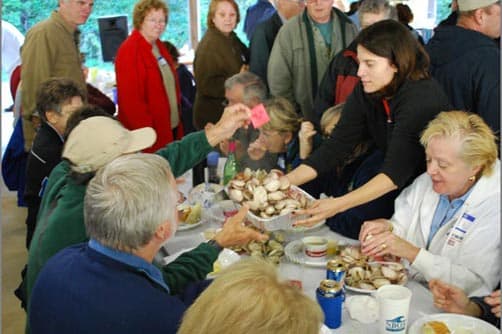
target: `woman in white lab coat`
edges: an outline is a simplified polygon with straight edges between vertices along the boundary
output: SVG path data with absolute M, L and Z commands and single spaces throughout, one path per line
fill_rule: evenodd
M 410 265 L 410 273 L 414 279 L 429 281 L 435 278 L 455 284 L 465 290 L 468 295 L 480 295 L 490 293 L 496 286 L 500 278 L 500 162 L 497 158 L 497 147 L 493 133 L 483 120 L 477 115 L 459 111 L 441 112 L 428 126 L 422 135 L 421 140 L 426 152 L 427 172 L 418 177 L 414 182 L 399 195 L 395 202 L 395 215 L 389 220 L 380 219 L 366 222 L 362 226 L 360 237 L 363 253 L 374 256 L 392 254 L 408 261 Z

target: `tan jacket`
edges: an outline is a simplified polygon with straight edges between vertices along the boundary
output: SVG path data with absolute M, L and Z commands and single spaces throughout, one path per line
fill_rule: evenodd
M 36 108 L 36 95 L 39 85 L 46 80 L 52 77 L 64 77 L 72 79 L 82 86 L 82 90 L 86 92 L 85 82 L 81 68 L 81 64 L 78 47 L 75 38 L 75 29 L 68 25 L 57 11 L 54 11 L 48 19 L 37 24 L 28 31 L 21 53 L 22 64 L 21 79 L 23 83 L 22 100 L 23 126 L 23 131 L 25 142 L 25 150 L 30 151 L 35 134 L 32 118 Z

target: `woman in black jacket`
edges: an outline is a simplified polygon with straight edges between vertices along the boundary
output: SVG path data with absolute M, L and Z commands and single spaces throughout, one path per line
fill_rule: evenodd
M 449 102 L 440 85 L 430 78 L 428 71 L 429 61 L 428 56 L 405 26 L 393 20 L 385 20 L 376 23 L 361 31 L 357 39 L 357 51 L 359 63 L 358 75 L 361 80 L 347 100 L 339 123 L 332 133 L 330 139 L 326 141 L 302 164 L 287 175 L 293 185 L 303 184 L 341 165 L 359 143 L 369 141 L 384 153 L 383 163 L 379 173 L 362 186 L 342 196 L 318 200 L 308 209 L 297 213 L 312 215 L 307 219 L 298 221 L 297 224 L 310 226 L 320 221 L 404 187 L 425 170 L 425 160 L 424 151 L 419 142 L 419 137 L 426 124 L 440 112 L 449 109 Z

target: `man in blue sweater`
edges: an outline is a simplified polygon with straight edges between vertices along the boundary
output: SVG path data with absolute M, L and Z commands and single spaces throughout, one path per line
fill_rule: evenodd
M 155 255 L 165 242 L 175 234 L 177 222 L 177 192 L 176 183 L 167 161 L 158 155 L 137 153 L 121 156 L 100 169 L 87 187 L 84 203 L 84 213 L 86 230 L 90 238 L 89 242 L 69 247 L 59 252 L 48 261 L 39 275 L 32 292 L 29 314 L 30 333 L 105 333 L 109 334 L 140 333 L 176 333 L 181 318 L 188 305 L 182 297 L 170 295 L 170 288 L 165 282 L 159 269 L 152 264 Z M 229 219 L 222 230 L 208 244 L 219 249 L 237 244 L 244 244 L 251 240 L 261 240 L 267 237 L 241 225 L 247 210 L 243 208 L 237 215 Z M 197 260 L 188 252 L 178 257 L 178 275 L 185 271 L 195 270 Z

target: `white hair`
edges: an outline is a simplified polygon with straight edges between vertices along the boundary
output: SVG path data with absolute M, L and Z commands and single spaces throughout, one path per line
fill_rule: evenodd
M 90 237 L 111 248 L 129 252 L 145 245 L 151 240 L 157 228 L 162 224 L 169 220 L 174 233 L 176 226 L 176 214 L 177 192 L 169 164 L 164 158 L 154 154 L 147 154 L 138 153 L 120 156 L 99 170 L 88 185 L 84 201 L 84 219 L 87 232 Z
M 376 14 L 384 13 L 387 19 L 398 20 L 397 12 L 396 8 L 390 4 L 389 0 L 364 0 L 358 9 L 358 14 L 359 20 L 365 14 L 369 13 Z

